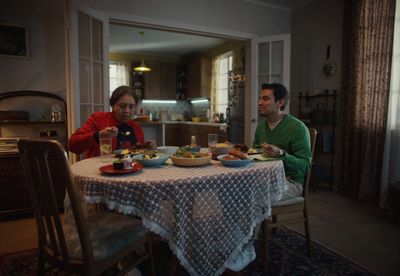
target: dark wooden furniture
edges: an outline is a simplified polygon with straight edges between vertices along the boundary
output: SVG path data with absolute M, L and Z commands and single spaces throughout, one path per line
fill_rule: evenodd
M 155 274 L 150 239 L 150 232 L 142 226 L 140 221 L 132 218 L 111 213 L 105 213 L 85 214 L 83 206 L 81 193 L 75 183 L 71 173 L 66 153 L 61 144 L 53 140 L 46 140 L 20 139 L 18 145 L 21 163 L 27 184 L 28 190 L 37 224 L 39 239 L 39 250 L 38 275 L 44 275 L 46 263 L 61 270 L 80 275 L 98 275 L 113 267 L 117 268 L 117 264 L 126 257 L 132 255 L 133 261 L 118 271 L 112 275 L 122 275 L 144 261 L 149 259 L 151 275 Z M 63 224 L 56 204 L 57 200 L 55 187 L 64 187 L 68 192 L 73 220 Z M 144 245 L 146 249 L 144 253 L 139 255 L 136 251 Z M 51 166 L 57 163 L 57 167 Z
M 67 142 L 66 104 L 62 98 L 54 94 L 40 91 L 14 91 L 12 92 L 0 93 L 0 110 L 3 111 L 3 115 L 0 119 L 0 135 L 2 138 L 11 137 L 28 137 L 37 138 L 44 134 L 46 139 L 56 139 L 65 147 Z M 9 218 L 15 215 L 28 214 L 32 212 L 31 204 L 29 198 L 17 151 L 13 151 L 7 152 L 2 150 L 0 153 L 0 218 Z M 51 121 L 52 104 L 57 104 L 63 115 L 56 121 Z M 65 190 L 56 189 L 57 203 L 59 210 L 63 210 L 63 202 L 65 194 Z M 24 111 L 27 115 L 25 118 L 13 116 L 13 110 Z M 6 115 L 7 112 L 10 116 Z
M 299 118 L 309 127 L 315 128 L 318 132 L 318 136 L 316 141 L 316 145 L 313 166 L 313 178 L 310 184 L 316 190 L 316 184 L 321 185 L 328 185 L 332 190 L 334 182 L 335 139 L 336 135 L 336 103 L 338 95 L 336 90 L 326 90 L 318 94 L 302 93 L 300 92 L 298 97 L 299 101 Z

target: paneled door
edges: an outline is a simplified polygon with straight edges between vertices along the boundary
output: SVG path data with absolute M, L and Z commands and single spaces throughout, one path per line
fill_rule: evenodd
M 262 83 L 281 83 L 290 91 L 290 34 L 284 34 L 282 35 L 271 36 L 259 38 L 258 45 L 258 64 L 257 93 L 259 95 Z M 286 107 L 285 112 L 288 113 L 290 104 L 289 102 Z
M 73 126 L 71 132 L 80 127 L 89 117 L 93 112 L 100 111 L 109 111 L 109 106 L 108 102 L 109 94 L 109 85 L 108 78 L 109 74 L 108 65 L 108 18 L 99 12 L 90 8 L 83 6 L 77 0 L 72 0 L 69 12 L 70 18 L 69 46 L 70 56 L 69 65 L 71 78 L 69 82 L 71 96 L 70 101 L 73 120 Z

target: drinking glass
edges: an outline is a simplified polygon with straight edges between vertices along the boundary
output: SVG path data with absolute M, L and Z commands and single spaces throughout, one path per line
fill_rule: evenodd
M 218 134 L 208 134 L 208 145 L 209 147 L 214 146 L 218 143 Z
M 107 158 L 111 158 L 112 156 L 112 138 L 106 137 L 108 138 L 99 138 L 100 151 L 100 155 Z

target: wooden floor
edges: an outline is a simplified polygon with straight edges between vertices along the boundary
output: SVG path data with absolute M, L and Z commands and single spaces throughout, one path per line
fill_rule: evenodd
M 388 276 L 396 276 L 400 275 L 400 225 L 394 225 L 389 223 L 386 219 L 382 210 L 371 206 L 360 204 L 350 199 L 342 197 L 331 191 L 319 189 L 317 192 L 310 192 L 310 198 L 311 232 L 312 239 L 328 248 L 379 275 Z M 0 222 L 0 254 L 7 252 L 14 252 L 37 247 L 36 227 L 34 219 L 21 219 L 17 220 Z M 292 228 L 303 233 L 303 224 L 298 225 L 293 225 Z

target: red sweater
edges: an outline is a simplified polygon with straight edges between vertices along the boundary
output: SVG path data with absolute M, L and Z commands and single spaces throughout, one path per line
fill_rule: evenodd
M 82 127 L 78 129 L 75 133 L 70 136 L 68 143 L 68 149 L 72 152 L 78 154 L 83 154 L 83 158 L 88 158 L 100 155 L 100 151 L 98 142 L 94 139 L 94 134 L 107 127 L 110 127 L 120 125 L 112 112 L 94 112 Z M 126 124 L 133 129 L 136 139 L 138 143 L 144 143 L 144 135 L 142 130 L 138 123 L 130 119 Z M 113 137 L 113 150 L 116 149 L 117 141 L 116 137 Z

